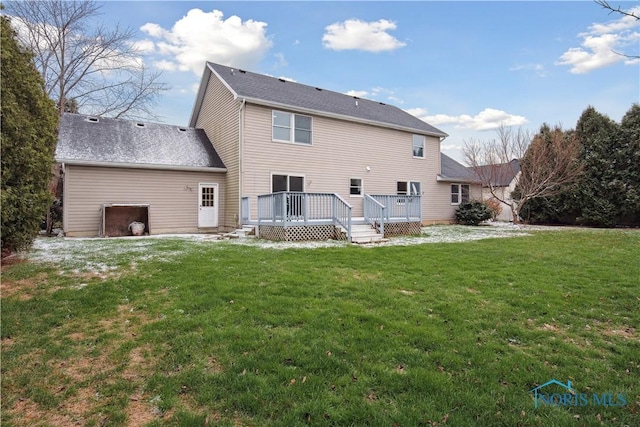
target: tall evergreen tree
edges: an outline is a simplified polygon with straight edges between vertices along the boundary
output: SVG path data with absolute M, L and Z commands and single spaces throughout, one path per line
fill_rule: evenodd
M 579 202 L 582 209 L 577 221 L 585 225 L 606 226 L 614 226 L 618 221 L 621 207 L 624 201 L 626 192 L 624 182 L 621 178 L 621 173 L 624 167 L 620 150 L 621 134 L 619 125 L 608 117 L 598 112 L 591 105 L 583 112 L 576 125 L 576 131 L 583 146 L 584 175 L 578 186 Z
M 1 46 L 1 69 L 0 94 L 2 101 L 0 108 L 1 124 L 1 219 L 0 238 L 3 255 L 29 247 L 37 234 L 42 220 L 53 198 L 48 188 L 50 181 L 57 135 L 58 118 L 55 104 L 45 95 L 43 79 L 34 66 L 32 54 L 20 47 L 8 19 L 2 15 L 0 24 Z
M 623 152 L 622 157 L 625 163 L 625 178 L 627 190 L 626 197 L 622 213 L 622 219 L 624 223 L 631 225 L 640 225 L 640 104 L 635 103 L 627 112 L 621 121 L 621 129 L 622 135 L 621 143 Z
M 625 115 L 619 124 L 589 106 L 583 113 L 577 123 L 576 130 L 581 146 L 580 160 L 584 166 L 581 178 L 558 196 L 536 199 L 528 205 L 523 213 L 523 217 L 531 222 L 548 223 L 582 224 L 595 226 L 640 225 L 640 104 L 634 104 Z

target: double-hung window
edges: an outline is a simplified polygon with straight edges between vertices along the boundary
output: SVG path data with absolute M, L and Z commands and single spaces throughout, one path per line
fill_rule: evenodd
M 312 118 L 308 116 L 274 110 L 272 111 L 272 137 L 273 141 L 285 142 L 310 145 L 312 144 Z
M 413 157 L 416 158 L 425 158 L 425 137 L 421 135 L 415 135 L 415 133 L 412 137 L 412 143 Z
M 363 192 L 362 178 L 350 178 L 350 183 L 349 192 L 350 196 L 362 196 Z
M 469 185 L 463 184 L 451 184 L 451 204 L 456 205 L 463 203 L 467 203 L 469 200 Z

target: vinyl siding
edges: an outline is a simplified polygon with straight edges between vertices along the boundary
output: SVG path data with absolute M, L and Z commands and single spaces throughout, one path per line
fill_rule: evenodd
M 428 225 L 433 224 L 446 223 L 455 222 L 455 212 L 459 206 L 458 204 L 451 204 L 451 182 L 438 182 L 436 186 L 436 193 L 433 198 L 435 202 L 430 216 L 423 218 L 423 222 Z M 469 184 L 469 194 L 470 200 L 481 200 L 481 187 L 478 185 L 473 185 Z
M 318 116 L 312 118 L 312 136 L 313 142 L 312 146 L 271 142 L 271 125 L 272 109 L 257 105 L 247 104 L 245 111 L 245 121 L 243 145 L 243 196 L 251 197 L 252 217 L 256 218 L 256 195 L 270 193 L 271 173 L 279 173 L 305 176 L 305 192 L 336 192 L 353 206 L 353 216 L 362 216 L 362 198 L 349 196 L 349 178 L 362 178 L 365 194 L 396 194 L 396 181 L 420 181 L 423 193 L 422 201 L 423 222 L 452 220 L 454 210 L 450 204 L 449 187 L 435 181 L 440 169 L 440 143 L 438 138 L 426 136 L 425 159 L 417 159 L 412 156 L 412 133 Z
M 225 206 L 225 174 L 217 173 L 163 170 L 135 169 L 66 165 L 64 179 L 64 209 L 63 228 L 67 236 L 97 236 L 101 223 L 101 208 L 104 203 L 125 204 L 149 204 L 149 223 L 151 234 L 201 232 L 198 228 L 198 183 L 219 183 L 219 206 Z
M 227 174 L 225 191 L 227 195 L 226 202 L 220 215 L 221 226 L 228 230 L 233 229 L 238 225 L 240 214 L 239 167 L 239 115 L 240 101 L 234 100 L 233 95 L 215 75 L 211 74 L 203 100 L 197 118 L 196 127 L 204 129 L 227 169 Z

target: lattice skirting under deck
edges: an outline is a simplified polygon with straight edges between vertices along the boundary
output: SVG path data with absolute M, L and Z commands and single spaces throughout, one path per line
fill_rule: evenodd
M 268 226 L 260 225 L 259 230 L 259 238 L 276 241 L 302 241 L 325 240 L 331 239 L 340 240 L 346 240 L 345 234 L 338 231 L 335 226 L 331 225 L 297 226 L 286 227 Z
M 421 234 L 421 222 L 399 222 L 397 223 L 384 223 L 384 233 L 385 237 L 392 237 L 404 235 L 417 235 Z

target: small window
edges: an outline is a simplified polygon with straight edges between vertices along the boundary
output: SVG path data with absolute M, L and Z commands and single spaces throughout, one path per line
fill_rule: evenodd
M 424 158 L 425 156 L 425 137 L 421 135 L 413 135 L 412 140 L 413 157 L 420 158 Z
M 362 179 L 358 178 L 350 178 L 350 189 L 349 187 L 350 196 L 362 196 L 363 192 L 362 181 Z
M 312 144 L 312 117 L 273 110 L 272 115 L 272 139 L 276 141 L 310 145 Z
M 469 185 L 463 184 L 451 184 L 451 204 L 457 205 L 463 203 L 467 203 L 469 200 Z

